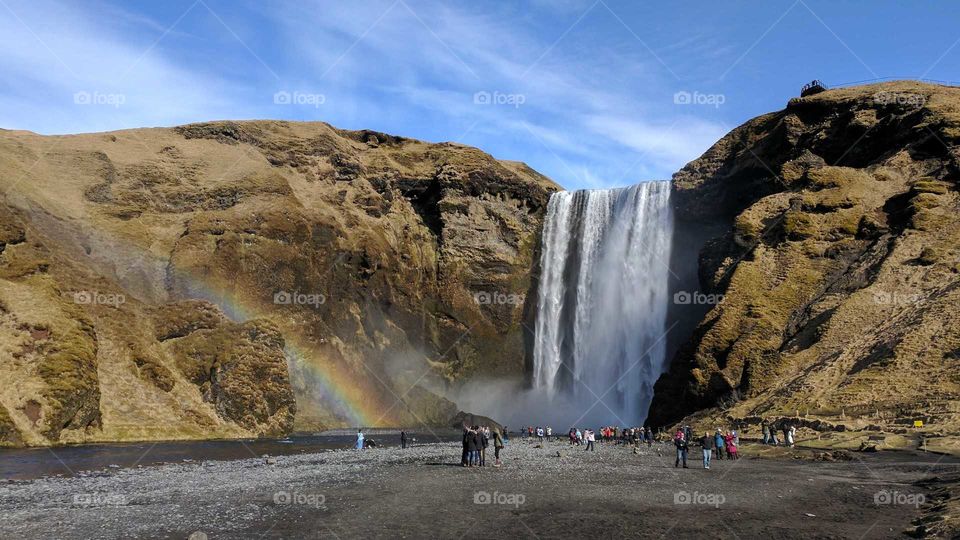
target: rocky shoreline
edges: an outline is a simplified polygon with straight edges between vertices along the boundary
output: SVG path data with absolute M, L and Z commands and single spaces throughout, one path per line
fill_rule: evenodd
M 340 450 L 300 455 L 172 464 L 153 467 L 97 471 L 83 476 L 0 483 L 0 536 L 8 538 L 206 538 L 318 536 L 323 538 L 392 537 L 459 537 L 474 526 L 479 532 L 543 538 L 585 533 L 607 536 L 659 537 L 666 533 L 683 536 L 707 531 L 744 537 L 885 537 L 901 535 L 922 513 L 927 495 L 937 489 L 928 479 L 957 472 L 960 462 L 951 457 L 887 452 L 834 462 L 814 461 L 802 450 L 757 458 L 756 446 L 746 445 L 744 460 L 715 462 L 711 471 L 703 471 L 695 458 L 687 470 L 674 468 L 671 447 L 658 444 L 635 453 L 631 447 L 608 445 L 591 454 L 556 440 L 542 445 L 516 439 L 506 446 L 503 468 L 464 469 L 458 465 L 460 449 L 457 443 L 425 444 L 406 449 Z

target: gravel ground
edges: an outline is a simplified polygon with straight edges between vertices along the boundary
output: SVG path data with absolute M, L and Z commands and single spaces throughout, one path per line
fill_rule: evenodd
M 320 538 L 402 537 L 459 538 L 469 535 L 542 538 L 584 536 L 605 537 L 846 538 L 883 538 L 900 535 L 920 513 L 915 503 L 926 491 L 912 483 L 923 478 L 960 469 L 956 460 L 923 455 L 886 453 L 859 456 L 855 461 L 825 462 L 786 458 L 751 459 L 751 446 L 745 446 L 746 457 L 736 462 L 716 461 L 708 472 L 693 460 L 688 470 L 674 468 L 671 446 L 643 447 L 637 455 L 629 447 L 603 446 L 591 454 L 561 442 L 548 442 L 543 449 L 528 441 L 514 440 L 505 451 L 503 468 L 461 468 L 458 444 L 430 444 L 407 449 L 340 450 L 301 455 L 99 471 L 80 477 L 0 482 L 0 538 Z M 886 493 L 893 504 L 879 504 Z

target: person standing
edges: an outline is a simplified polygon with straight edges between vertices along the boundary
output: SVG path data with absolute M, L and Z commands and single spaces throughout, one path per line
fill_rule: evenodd
M 722 460 L 724 451 L 724 441 L 722 433 L 718 427 L 714 435 L 715 442 L 716 456 L 718 460 Z
M 363 433 L 361 429 L 358 429 L 357 436 L 355 444 L 355 449 L 360 450 L 364 449 L 364 437 Z
M 792 448 L 795 444 L 795 438 L 796 430 L 795 426 L 791 425 L 786 431 L 785 442 Z
M 648 426 L 645 431 L 645 435 L 646 441 L 648 448 L 652 446 L 653 438 L 653 434 L 652 429 Z
M 584 431 L 584 437 L 586 440 L 586 446 L 585 451 L 595 451 L 594 445 L 595 441 L 595 436 L 592 430 L 588 429 Z
M 712 452 L 715 447 L 715 439 L 708 432 L 704 432 L 704 436 L 699 440 L 702 447 L 703 457 L 703 469 L 709 470 L 712 456 Z
M 462 440 L 462 458 L 461 465 L 466 468 L 469 464 L 470 455 L 469 443 L 471 436 L 469 429 L 465 426 L 463 429 Z
M 485 466 L 485 451 L 489 444 L 489 440 L 488 431 L 486 427 L 482 427 L 478 432 L 480 439 L 479 451 L 480 453 L 480 465 L 481 467 Z
M 504 443 L 499 430 L 493 430 L 493 438 L 495 453 L 495 467 L 501 467 L 500 452 L 504 447 Z
M 769 444 L 770 440 L 770 427 L 765 420 L 761 422 L 762 434 L 762 442 L 764 445 Z
M 478 426 L 473 426 L 470 433 L 469 448 L 470 459 L 469 461 L 471 466 L 475 466 L 479 465 L 480 455 L 479 448 L 480 450 L 480 438 Z
M 677 454 L 675 465 L 675 468 L 680 466 L 682 460 L 683 468 L 688 468 L 687 462 L 688 444 L 682 429 L 675 434 L 674 442 Z
M 780 444 L 776 434 L 777 429 L 772 422 L 770 425 L 770 437 L 769 444 L 776 446 Z
M 402 430 L 400 433 L 400 437 L 401 449 L 406 449 L 407 445 L 407 440 L 405 431 Z
M 724 436 L 724 441 L 726 446 L 726 450 L 728 459 L 734 460 L 738 459 L 738 450 L 736 445 L 734 442 L 734 438 L 732 434 L 728 432 L 728 434 Z

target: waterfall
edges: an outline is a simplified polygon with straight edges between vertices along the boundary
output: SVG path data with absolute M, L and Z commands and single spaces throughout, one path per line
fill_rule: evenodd
M 628 188 L 558 192 L 550 197 L 543 233 L 533 353 L 533 391 L 571 421 L 637 426 L 643 421 L 653 395 L 653 383 L 666 368 L 666 331 L 670 246 L 673 225 L 669 203 L 670 182 L 646 182 Z

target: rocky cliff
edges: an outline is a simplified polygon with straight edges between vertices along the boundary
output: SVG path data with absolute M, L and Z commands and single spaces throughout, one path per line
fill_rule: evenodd
M 658 381 L 650 421 L 661 426 L 702 408 L 715 416 L 751 421 L 794 416 L 832 420 L 858 418 L 867 423 L 903 428 L 923 419 L 928 435 L 958 427 L 956 405 L 960 390 L 960 229 L 956 223 L 960 202 L 957 183 L 960 178 L 960 89 L 912 82 L 897 82 L 833 90 L 790 101 L 784 110 L 755 118 L 734 130 L 673 176 L 673 198 L 681 237 L 692 229 L 722 231 L 701 245 L 698 264 L 701 292 L 722 295 L 722 303 L 708 307 L 698 326 L 676 353 L 671 369 Z
M 546 202 L 557 186 L 522 163 L 498 161 L 476 149 L 452 143 L 434 144 L 366 131 L 342 131 L 325 124 L 257 121 L 195 124 L 172 129 L 140 129 L 109 133 L 46 137 L 26 132 L 0 130 L 0 421 L 1 444 L 48 444 L 74 441 L 269 436 L 301 429 L 354 425 L 446 424 L 458 409 L 442 395 L 475 375 L 522 375 L 524 307 Z

